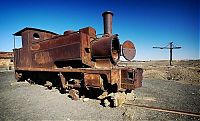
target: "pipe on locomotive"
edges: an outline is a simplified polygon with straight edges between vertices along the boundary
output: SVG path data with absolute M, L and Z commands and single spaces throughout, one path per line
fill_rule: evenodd
M 112 19 L 113 13 L 110 11 L 106 11 L 101 15 L 103 16 L 104 30 L 104 35 L 112 35 Z

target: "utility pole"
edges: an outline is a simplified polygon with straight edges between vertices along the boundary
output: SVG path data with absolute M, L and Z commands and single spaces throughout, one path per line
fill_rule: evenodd
M 175 49 L 180 49 L 182 47 L 178 47 L 173 44 L 173 42 L 170 42 L 167 46 L 161 47 L 154 47 L 152 48 L 165 49 L 169 49 L 170 51 L 170 61 L 169 59 L 170 63 L 170 66 L 172 66 L 172 50 Z

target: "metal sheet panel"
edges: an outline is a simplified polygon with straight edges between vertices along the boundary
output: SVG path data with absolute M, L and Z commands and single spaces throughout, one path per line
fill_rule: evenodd
M 134 80 L 134 76 L 133 69 L 128 69 L 124 68 L 123 70 L 122 68 L 121 75 L 122 73 L 121 78 L 121 87 L 124 89 L 135 89 Z
M 142 82 L 143 76 L 142 77 L 143 73 L 143 69 L 139 68 L 137 68 L 137 70 L 136 68 L 134 72 L 135 72 L 134 80 L 135 78 L 134 84 L 136 89 L 137 88 L 138 88 L 142 86 Z
M 45 50 L 39 51 L 37 51 L 32 54 L 32 58 L 34 67 L 44 67 L 49 68 L 54 67 L 54 62 L 57 61 L 64 61 L 74 59 L 80 59 L 80 53 L 78 52 L 81 52 L 76 50 L 80 50 L 80 43 L 75 43 L 71 45 L 65 45 L 59 46 L 55 48 L 50 48 Z
M 92 74 L 88 73 L 90 74 L 86 73 L 84 75 L 84 82 L 86 87 L 88 87 L 99 88 L 103 86 L 103 81 L 100 75 L 98 74 Z

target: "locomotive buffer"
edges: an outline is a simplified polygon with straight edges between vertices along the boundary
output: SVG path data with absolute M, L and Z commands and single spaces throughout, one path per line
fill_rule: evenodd
M 178 47 L 173 44 L 173 42 L 170 42 L 167 46 L 163 47 L 154 47 L 152 48 L 165 49 L 169 49 L 170 51 L 170 66 L 172 66 L 172 50 L 175 49 L 180 49 L 182 47 Z

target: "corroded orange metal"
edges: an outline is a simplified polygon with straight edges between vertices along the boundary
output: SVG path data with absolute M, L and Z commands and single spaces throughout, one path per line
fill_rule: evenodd
M 135 57 L 136 53 L 136 50 L 134 44 L 129 40 L 128 40 L 124 42 L 122 46 L 122 53 L 125 59 L 130 61 L 131 60 Z
M 103 80 L 100 75 L 101 74 L 97 74 L 85 73 L 84 76 L 84 83 L 86 87 L 90 87 L 97 88 L 103 87 Z
M 111 35 L 113 36 L 106 36 L 99 38 L 96 42 L 95 40 L 92 44 L 91 52 L 92 50 L 92 59 L 111 59 L 109 60 L 113 63 L 115 63 L 119 60 L 120 54 L 120 45 L 119 40 L 116 35 Z

